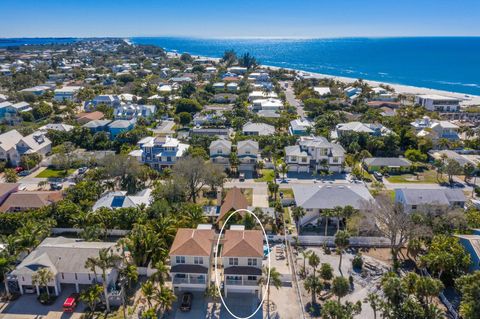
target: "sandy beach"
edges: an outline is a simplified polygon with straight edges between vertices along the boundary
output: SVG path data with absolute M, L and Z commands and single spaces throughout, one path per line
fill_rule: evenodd
M 418 87 L 406 85 L 375 81 L 366 79 L 362 79 L 371 86 L 375 87 L 381 84 L 389 85 L 394 89 L 396 93 L 417 95 L 422 94 L 436 94 L 459 99 L 462 100 L 461 106 L 468 107 L 466 106 L 480 105 L 480 96 L 476 95 L 471 95 L 463 93 L 453 92 L 428 88 Z M 308 74 L 314 77 L 321 78 L 330 78 L 347 84 L 355 82 L 358 79 L 353 78 L 330 75 L 305 71 L 302 70 L 279 67 L 268 65 L 259 65 L 259 67 L 269 69 L 276 70 L 281 69 L 293 71 L 300 73 Z M 209 59 L 218 62 L 222 59 L 217 57 L 210 57 L 194 55 L 195 58 Z M 167 52 L 167 54 L 177 56 L 181 55 L 177 52 Z

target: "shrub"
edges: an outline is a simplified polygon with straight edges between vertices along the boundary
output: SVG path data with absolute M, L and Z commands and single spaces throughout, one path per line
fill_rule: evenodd
M 361 254 L 356 254 L 352 261 L 352 265 L 354 269 L 361 270 L 363 266 L 363 260 L 361 256 Z

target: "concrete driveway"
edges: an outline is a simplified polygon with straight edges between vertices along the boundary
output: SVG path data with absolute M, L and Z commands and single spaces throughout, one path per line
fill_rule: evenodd
M 0 319 L 14 319 L 18 318 L 27 319 L 65 319 L 69 318 L 74 319 L 80 318 L 85 307 L 81 302 L 74 313 L 64 313 L 62 308 L 65 300 L 71 293 L 75 292 L 74 287 L 69 287 L 63 286 L 61 295 L 56 300 L 54 304 L 49 306 L 43 305 L 38 302 L 36 294 L 27 294 L 23 295 L 18 299 L 10 303 L 4 311 L 0 315 Z
M 232 313 L 238 317 L 247 317 L 251 315 L 256 309 L 261 301 L 257 297 L 252 294 L 244 293 L 246 294 L 238 293 L 230 293 L 227 298 L 224 298 L 227 305 L 229 309 Z M 235 319 L 227 310 L 222 304 L 220 315 L 220 319 Z M 263 311 L 261 307 L 256 314 L 250 318 L 257 319 L 263 319 Z
M 180 306 L 182 293 L 177 294 L 177 299 L 173 305 L 172 310 L 170 318 L 179 319 L 203 318 L 207 318 L 207 302 L 205 297 L 203 293 L 198 292 L 194 292 L 193 294 L 192 309 L 188 312 L 182 312 L 179 308 Z

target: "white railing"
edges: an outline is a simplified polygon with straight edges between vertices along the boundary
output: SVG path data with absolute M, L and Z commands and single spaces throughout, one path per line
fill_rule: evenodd
M 227 287 L 229 285 L 246 286 L 258 286 L 258 282 L 255 280 L 244 280 L 230 279 L 226 279 L 226 283 Z

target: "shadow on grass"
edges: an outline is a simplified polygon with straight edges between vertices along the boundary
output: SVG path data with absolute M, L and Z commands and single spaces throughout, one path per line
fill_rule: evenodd
M 305 307 L 305 311 L 309 313 L 310 315 L 311 316 L 316 317 L 320 317 L 321 312 L 321 308 L 320 304 L 316 303 L 308 302 Z

